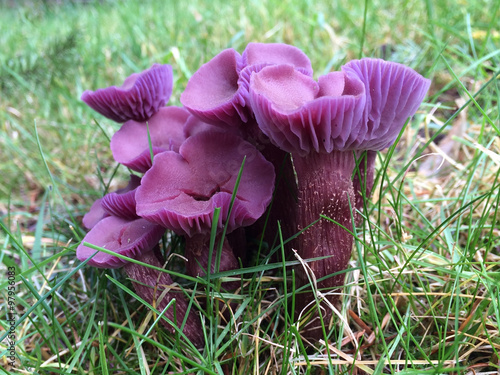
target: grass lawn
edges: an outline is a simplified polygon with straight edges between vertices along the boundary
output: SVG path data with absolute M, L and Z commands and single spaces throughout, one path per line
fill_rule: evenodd
M 500 374 L 500 79 L 499 0 L 346 1 L 270 0 L 244 2 L 147 0 L 57 1 L 0 0 L 0 373 L 41 374 L 435 374 Z M 232 47 L 241 52 L 250 41 L 289 43 L 303 50 L 310 58 L 317 77 L 359 57 L 378 57 L 410 66 L 432 82 L 427 98 L 405 129 L 395 147 L 378 154 L 376 182 L 363 222 L 356 228 L 356 242 L 341 301 L 325 340 L 310 348 L 299 336 L 300 325 L 290 308 L 295 300 L 293 262 L 277 262 L 271 253 L 281 251 L 281 244 L 253 243 L 261 251 L 253 256 L 252 265 L 231 275 L 242 279 L 242 289 L 231 295 L 179 277 L 175 280 L 192 298 L 202 302 L 216 298 L 236 301 L 229 321 L 215 310 L 202 314 L 207 345 L 200 351 L 157 327 L 157 315 L 132 296 L 130 281 L 118 270 L 102 270 L 80 264 L 74 251 L 86 232 L 80 221 L 95 199 L 122 186 L 129 171 L 113 161 L 108 139 L 120 126 L 94 112 L 78 99 L 84 90 L 120 84 L 125 77 L 157 63 L 173 65 L 175 87 L 169 105 L 180 105 L 179 97 L 192 73 L 224 48 Z M 182 241 L 173 235 L 169 243 L 174 252 L 182 253 Z

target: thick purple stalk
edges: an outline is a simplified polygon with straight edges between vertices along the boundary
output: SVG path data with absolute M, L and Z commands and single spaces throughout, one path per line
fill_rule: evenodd
M 287 240 L 295 233 L 297 210 L 297 201 L 298 197 L 296 180 L 291 158 L 289 154 L 269 143 L 261 152 L 266 158 L 269 161 L 274 165 L 276 173 L 276 182 L 273 201 L 267 225 L 265 229 L 264 238 L 271 246 L 273 241 L 278 234 L 278 220 L 280 223 L 283 240 Z M 290 250 L 290 245 L 284 248 Z M 265 215 L 264 217 L 259 220 L 265 220 Z M 279 244 L 279 237 L 276 242 Z M 290 255 L 288 251 L 286 255 Z
M 329 256 L 324 259 L 307 263 L 313 273 L 316 280 L 346 269 L 351 255 L 353 240 L 351 233 L 353 226 L 350 213 L 355 211 L 355 196 L 351 176 L 355 164 L 353 155 L 351 151 L 334 151 L 329 154 L 313 152 L 304 157 L 296 156 L 294 162 L 299 183 L 299 219 L 298 229 L 301 230 L 317 220 L 321 219 L 301 234 L 297 239 L 298 253 L 302 259 L 307 260 L 313 258 Z M 334 304 L 338 299 L 338 288 L 344 284 L 345 273 L 342 273 L 317 282 L 317 290 L 326 294 L 326 301 L 319 298 L 324 323 L 327 327 L 333 312 L 328 303 Z M 315 312 L 312 316 L 314 320 L 303 329 L 303 336 L 315 340 L 321 338 L 323 334 L 318 314 Z M 308 304 L 314 301 L 313 293 L 303 293 L 297 296 L 297 313 L 301 312 Z M 303 266 L 298 266 L 297 273 L 299 287 L 309 283 L 308 275 Z M 312 308 L 317 311 L 315 305 L 310 305 L 308 309 Z M 319 218 L 321 214 L 331 219 Z
M 173 322 L 179 328 L 184 320 L 188 308 L 188 302 L 181 292 L 170 290 L 162 297 L 163 292 L 167 289 L 174 283 L 171 277 L 166 273 L 162 272 L 134 263 L 130 262 L 122 268 L 132 281 L 136 292 L 139 296 L 156 308 L 160 313 L 175 297 L 175 317 L 173 307 L 171 307 L 165 312 L 164 316 Z M 196 347 L 201 348 L 204 344 L 203 332 L 200 320 L 192 310 L 188 316 L 183 331 L 186 336 Z M 152 250 L 140 255 L 136 260 L 158 267 L 162 268 L 163 264 L 158 259 Z M 170 333 L 175 334 L 175 328 L 163 319 L 159 320 Z
M 361 151 L 357 153 L 358 155 L 358 160 L 359 170 L 355 172 L 353 179 L 353 185 L 356 198 L 356 209 L 362 212 L 364 205 L 364 196 L 367 200 L 370 198 L 374 182 L 375 166 L 375 162 L 377 154 L 377 151 L 368 150 L 366 153 Z M 359 225 L 361 221 L 361 215 L 356 215 L 356 225 Z
M 291 158 L 289 153 L 272 144 L 268 137 L 263 133 L 255 122 L 250 122 L 244 127 L 245 131 L 244 136 L 247 141 L 253 144 L 274 167 L 276 175 L 276 181 L 273 195 L 272 206 L 270 210 L 269 217 L 266 225 L 267 214 L 265 214 L 253 225 L 248 229 L 251 235 L 261 237 L 263 230 L 265 230 L 263 239 L 271 246 L 277 237 L 278 233 L 278 221 L 280 224 L 283 240 L 287 240 L 296 233 L 298 211 L 297 202 L 298 196 L 296 178 Z M 291 245 L 285 246 L 286 258 L 291 257 Z M 279 244 L 279 237 L 277 244 Z

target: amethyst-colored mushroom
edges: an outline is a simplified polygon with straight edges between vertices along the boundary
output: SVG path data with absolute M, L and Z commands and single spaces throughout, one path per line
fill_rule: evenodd
M 249 43 L 241 56 L 233 49 L 223 51 L 201 67 L 190 79 L 186 88 L 181 97 L 181 101 L 185 107 L 200 119 L 225 129 L 239 127 L 244 138 L 258 148 L 274 166 L 278 177 L 276 186 L 275 197 L 266 229 L 264 226 L 264 218 L 251 228 L 252 234 L 260 236 L 265 228 L 264 238 L 267 242 L 272 243 L 277 233 L 278 221 L 282 222 L 283 235 L 287 238 L 294 234 L 290 220 L 295 214 L 297 191 L 294 172 L 289 155 L 271 144 L 268 139 L 255 124 L 250 104 L 248 89 L 251 75 L 267 66 L 279 64 L 286 64 L 306 76 L 312 76 L 313 72 L 309 58 L 298 48 L 290 45 L 279 43 Z
M 82 220 L 83 225 L 88 229 L 92 229 L 96 224 L 106 217 L 110 216 L 114 216 L 132 220 L 138 218 L 137 214 L 135 212 L 135 190 L 140 184 L 140 177 L 134 175 L 130 175 L 130 181 L 126 187 L 107 194 L 102 198 L 95 200 L 90 209 L 84 216 Z
M 108 118 L 116 122 L 121 123 L 131 120 L 142 122 L 147 120 L 153 116 L 158 110 L 166 104 L 171 96 L 173 84 L 172 71 L 172 67 L 169 65 L 154 64 L 152 67 L 140 73 L 135 73 L 129 76 L 120 87 L 113 86 L 93 91 L 88 90 L 83 93 L 81 99 L 93 109 Z
M 151 147 L 154 155 L 166 151 L 177 151 L 182 143 L 185 139 L 183 128 L 185 123 L 190 115 L 188 111 L 183 108 L 170 106 L 162 108 L 146 122 L 138 122 L 131 120 L 126 122 L 113 136 L 111 140 L 110 146 L 114 159 L 118 162 L 136 171 L 144 173 L 150 168 L 152 163 L 150 146 L 148 136 L 148 129 L 151 142 Z
M 240 227 L 252 224 L 263 214 L 271 199 L 274 183 L 274 170 L 271 164 L 250 144 L 239 137 L 231 134 L 207 131 L 189 137 L 182 145 L 178 153 L 165 152 L 156 156 L 152 167 L 144 176 L 136 194 L 137 212 L 140 216 L 172 230 L 178 234 L 186 237 L 186 255 L 189 260 L 199 262 L 201 267 L 208 267 L 208 263 L 204 264 L 208 258 L 207 252 L 215 209 L 220 208 L 220 216 L 216 224 L 219 231 L 226 225 L 228 233 Z M 237 267 L 238 263 L 224 243 L 222 262 L 218 270 L 223 271 Z M 246 156 L 239 186 L 229 215 L 233 192 L 242 163 Z M 190 265 L 187 269 L 196 274 L 204 274 L 201 268 Z
M 351 217 L 355 216 L 356 197 L 352 179 L 355 163 L 354 153 L 366 150 L 375 151 L 389 146 L 393 143 L 405 122 L 416 112 L 426 93 L 430 82 L 411 69 L 399 64 L 373 59 L 364 59 L 351 62 L 342 68 L 342 72 L 333 72 L 319 78 L 318 83 L 287 65 L 266 67 L 251 77 L 250 90 L 251 105 L 259 126 L 275 145 L 292 154 L 299 184 L 299 230 L 304 229 L 324 215 L 332 220 L 322 219 L 304 232 L 299 238 L 298 253 L 304 259 L 329 256 L 329 258 L 309 263 L 317 279 L 336 274 L 318 283 L 318 289 L 329 291 L 343 284 L 345 270 L 352 250 L 353 238 L 351 234 L 353 224 Z M 321 326 L 318 320 L 307 327 L 305 334 L 313 339 L 322 336 Z M 301 310 L 315 299 L 310 295 L 302 295 L 298 300 Z M 308 283 L 307 273 L 300 267 L 297 272 L 301 286 Z M 331 310 L 325 304 L 325 320 L 331 318 Z M 330 295 L 327 300 L 334 302 L 336 298 Z
M 137 206 L 136 210 L 139 216 L 171 229 L 176 233 L 192 237 L 197 234 L 206 234 L 210 232 L 215 208 L 221 208 L 221 213 L 217 224 L 220 229 L 226 224 L 229 232 L 239 227 L 251 224 L 261 216 L 271 199 L 274 180 L 274 171 L 271 164 L 249 143 L 234 135 L 216 132 L 204 132 L 190 137 L 181 145 L 179 153 L 167 152 L 157 155 L 154 160 L 153 167 L 143 176 L 141 184 L 136 193 Z M 228 217 L 232 195 L 241 165 L 245 156 L 246 160 L 240 183 L 232 209 L 232 214 Z
M 113 216 L 109 216 L 98 222 L 87 234 L 82 242 L 77 249 L 77 258 L 84 261 L 97 251 L 82 244 L 87 242 L 97 246 L 102 247 L 125 256 L 138 259 L 143 251 L 152 249 L 159 241 L 165 231 L 165 228 L 141 218 L 133 220 L 129 220 Z M 127 261 L 104 252 L 98 252 L 93 258 L 89 260 L 88 264 L 95 267 L 104 268 L 119 268 L 128 263 Z
M 236 126 L 249 121 L 252 117 L 248 97 L 248 87 L 251 74 L 258 71 L 267 65 L 287 64 L 308 76 L 312 76 L 312 67 L 309 59 L 301 50 L 293 46 L 279 43 L 249 43 L 241 56 L 235 49 L 224 50 L 200 68 L 190 79 L 180 99 L 183 105 L 196 116 L 206 122 L 221 126 L 227 125 Z
M 176 318 L 174 314 L 174 310 L 170 308 L 165 312 L 165 316 L 177 326 L 180 326 L 188 309 L 188 303 L 182 294 L 170 290 L 160 299 L 162 293 L 174 283 L 171 277 L 166 273 L 122 259 L 110 254 L 85 246 L 84 242 L 110 250 L 116 253 L 159 268 L 163 268 L 163 261 L 160 254 L 155 254 L 154 250 L 165 231 L 163 227 L 141 218 L 129 220 L 113 216 L 109 216 L 98 222 L 87 234 L 77 249 L 77 258 L 82 261 L 92 257 L 87 263 L 92 266 L 102 268 L 118 268 L 122 267 L 131 280 L 138 295 L 146 301 L 161 311 L 176 297 Z M 190 312 L 184 327 L 184 333 L 192 343 L 198 347 L 203 346 L 203 339 L 200 320 Z M 161 324 L 171 333 L 175 333 L 176 328 L 162 319 Z

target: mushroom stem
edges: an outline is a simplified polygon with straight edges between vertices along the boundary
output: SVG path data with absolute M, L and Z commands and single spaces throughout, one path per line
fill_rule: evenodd
M 253 225 L 249 229 L 251 235 L 260 237 L 263 233 L 263 239 L 271 246 L 276 240 L 278 233 L 278 222 L 280 222 L 283 239 L 285 240 L 291 237 L 295 233 L 297 213 L 297 204 L 298 196 L 296 178 L 291 158 L 289 153 L 272 144 L 268 137 L 261 131 L 256 122 L 249 122 L 244 129 L 244 138 L 255 146 L 269 162 L 273 164 L 276 175 L 276 179 L 272 203 L 268 220 L 265 214 Z M 291 246 L 285 247 L 287 257 L 291 255 Z
M 327 277 L 315 285 L 318 291 L 326 293 L 325 300 L 318 295 L 320 302 L 324 324 L 328 325 L 333 312 L 328 303 L 335 303 L 338 299 L 338 294 L 333 290 L 344 283 L 344 273 L 329 277 L 328 276 L 346 269 L 350 258 L 353 242 L 353 237 L 350 232 L 353 226 L 351 218 L 355 208 L 355 196 L 351 177 L 355 164 L 353 155 L 351 151 L 334 151 L 330 154 L 312 153 L 304 157 L 294 156 L 294 163 L 297 173 L 299 184 L 299 206 L 298 229 L 302 230 L 319 219 L 319 221 L 303 232 L 297 239 L 298 253 L 303 260 L 314 258 L 328 256 L 328 258 L 307 263 L 314 276 L 312 281 Z M 321 325 L 316 311 L 311 317 L 316 318 L 303 331 L 304 336 L 316 340 L 322 337 Z M 301 311 L 314 301 L 314 295 L 310 293 L 302 293 L 297 300 L 298 306 L 297 313 Z M 302 266 L 296 270 L 300 287 L 309 283 L 308 271 Z M 321 218 L 321 214 L 330 219 Z
M 260 152 L 274 165 L 276 173 L 276 182 L 272 204 L 268 222 L 265 229 L 264 238 L 271 246 L 278 235 L 278 220 L 281 224 L 282 235 L 284 240 L 290 238 L 295 232 L 297 212 L 297 200 L 298 195 L 294 169 L 289 154 L 270 144 Z M 288 254 L 291 246 L 285 246 Z M 266 220 L 264 215 L 261 220 Z
M 170 286 L 174 283 L 169 274 L 147 267 L 130 262 L 123 267 L 127 275 L 132 281 L 135 290 L 138 295 L 153 306 L 159 311 L 163 311 L 168 304 L 175 298 L 175 308 L 170 308 L 165 312 L 164 316 L 170 320 L 178 327 L 180 327 L 188 310 L 188 302 L 181 292 L 169 290 Z M 189 312 L 183 331 L 187 338 L 198 348 L 203 347 L 204 342 L 202 326 L 199 319 L 193 312 Z M 158 267 L 162 268 L 163 264 L 156 256 L 153 251 L 148 251 L 140 255 L 136 260 Z M 174 334 L 176 330 L 174 327 L 163 319 L 159 320 L 170 333 Z

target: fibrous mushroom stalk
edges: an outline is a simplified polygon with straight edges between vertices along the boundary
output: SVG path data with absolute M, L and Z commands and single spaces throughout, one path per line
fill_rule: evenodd
M 279 242 L 278 236 L 278 221 L 280 224 L 280 228 L 283 240 L 287 240 L 296 233 L 297 204 L 298 198 L 296 178 L 291 158 L 289 153 L 272 144 L 268 137 L 262 133 L 256 122 L 249 122 L 244 128 L 244 136 L 246 140 L 253 144 L 274 167 L 276 175 L 276 181 L 273 196 L 272 205 L 268 217 L 265 213 L 253 226 L 249 227 L 251 235 L 260 238 L 262 237 L 270 246 Z M 291 253 L 290 246 L 285 246 L 286 257 L 289 257 Z
M 297 271 L 298 281 L 300 286 L 316 282 L 315 289 L 320 292 L 316 294 L 319 300 L 325 326 L 327 326 L 332 315 L 331 304 L 335 303 L 338 298 L 339 292 L 338 287 L 344 284 L 345 273 L 337 273 L 346 270 L 351 253 L 353 242 L 352 230 L 355 213 L 355 195 L 351 177 L 355 164 L 354 157 L 352 151 L 335 151 L 329 154 L 319 153 L 312 153 L 304 157 L 294 157 L 294 163 L 297 173 L 299 184 L 299 219 L 298 230 L 302 230 L 312 224 L 297 239 L 297 251 L 300 257 L 305 260 L 326 256 L 327 258 L 307 263 L 308 267 L 299 267 Z M 317 340 L 322 337 L 321 325 L 315 304 L 310 302 L 315 302 L 314 295 L 310 292 L 301 294 L 298 298 L 298 313 L 305 313 L 304 309 L 313 307 L 315 321 L 305 328 L 303 333 L 306 337 Z
M 162 312 L 171 301 L 175 298 L 175 306 L 167 309 L 164 316 L 173 323 L 176 327 L 180 327 L 184 321 L 186 314 L 188 314 L 183 328 L 183 332 L 186 336 L 198 349 L 204 345 L 203 332 L 200 320 L 193 311 L 188 312 L 188 302 L 182 292 L 171 290 L 173 281 L 169 274 L 144 266 L 135 263 L 129 262 L 123 268 L 127 275 L 131 280 L 138 295 L 158 310 Z M 158 259 L 153 251 L 148 251 L 140 255 L 137 260 L 163 269 L 163 263 Z M 164 319 L 159 320 L 170 333 L 175 334 L 176 328 Z

